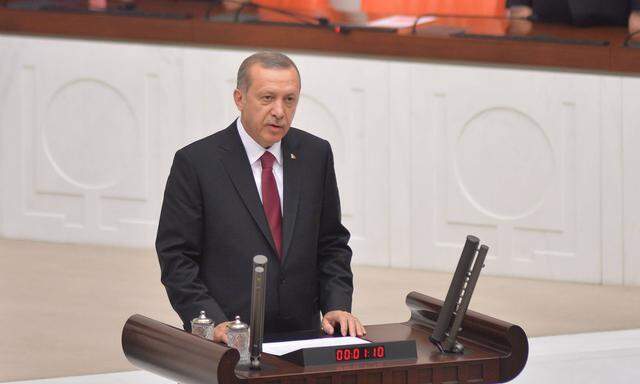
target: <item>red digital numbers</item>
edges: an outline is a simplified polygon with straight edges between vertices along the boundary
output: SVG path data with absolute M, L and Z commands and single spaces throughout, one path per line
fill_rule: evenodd
M 380 359 L 385 357 L 385 346 L 376 346 L 374 347 L 364 347 L 344 348 L 335 350 L 335 359 L 337 362 L 348 361 L 352 361 L 364 359 Z
M 372 353 L 374 358 L 384 358 L 385 354 L 385 350 L 384 346 L 378 346 L 373 348 Z
M 336 353 L 335 358 L 336 361 L 345 361 L 358 360 L 360 357 L 360 349 L 358 348 L 353 348 L 351 349 L 348 348 L 344 349 L 336 349 Z

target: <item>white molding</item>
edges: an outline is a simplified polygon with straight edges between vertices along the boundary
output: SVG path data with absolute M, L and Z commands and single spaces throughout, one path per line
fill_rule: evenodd
M 404 97 L 389 97 L 388 115 L 392 117 L 387 130 L 387 141 L 394 144 L 389 147 L 389 174 L 388 178 L 390 187 L 389 200 L 389 236 L 391 255 L 389 266 L 396 268 L 407 268 L 412 266 L 411 230 L 412 210 L 411 182 L 412 156 L 411 132 L 412 122 L 411 116 L 412 112 L 411 105 Z M 410 93 L 411 75 L 411 64 L 392 62 L 389 66 L 389 95 L 401 95 Z
M 629 285 L 640 285 L 640 255 L 636 243 L 640 236 L 640 150 L 640 126 L 638 116 L 638 100 L 640 100 L 640 78 L 624 77 L 622 81 L 622 126 L 623 182 L 624 230 L 623 234 L 624 248 L 624 284 Z
M 602 283 L 607 284 L 615 284 L 619 285 L 624 283 L 624 255 L 623 232 L 623 161 L 622 148 L 623 144 L 622 137 L 622 80 L 618 77 L 602 76 L 601 83 L 600 103 L 601 107 L 600 116 L 600 136 L 602 156 L 601 167 L 601 182 L 602 196 L 601 201 L 602 223 L 601 227 L 602 235 Z

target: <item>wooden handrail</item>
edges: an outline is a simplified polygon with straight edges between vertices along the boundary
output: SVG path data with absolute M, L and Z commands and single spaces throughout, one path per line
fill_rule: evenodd
M 122 334 L 122 345 L 125 356 L 134 366 L 151 372 L 163 377 L 185 384 L 235 384 L 239 381 L 235 375 L 235 367 L 239 359 L 239 354 L 236 350 L 191 334 L 179 329 L 141 315 L 135 314 L 128 319 L 124 326 Z

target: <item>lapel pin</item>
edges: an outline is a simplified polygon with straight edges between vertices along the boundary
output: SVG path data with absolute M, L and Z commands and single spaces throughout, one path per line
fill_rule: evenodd
M 298 158 L 292 153 L 290 155 L 291 159 L 295 159 L 294 160 Z

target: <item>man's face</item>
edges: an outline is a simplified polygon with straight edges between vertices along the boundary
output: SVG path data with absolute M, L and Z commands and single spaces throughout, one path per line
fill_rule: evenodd
M 257 143 L 266 148 L 281 140 L 285 136 L 289 129 L 295 113 L 300 93 L 300 85 L 297 73 L 294 68 L 280 69 L 267 69 L 258 64 L 249 67 L 249 75 L 250 83 L 246 91 L 235 89 L 234 94 L 234 100 L 241 113 L 241 121 L 246 131 Z

